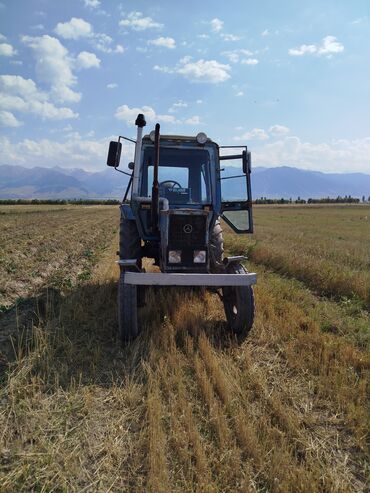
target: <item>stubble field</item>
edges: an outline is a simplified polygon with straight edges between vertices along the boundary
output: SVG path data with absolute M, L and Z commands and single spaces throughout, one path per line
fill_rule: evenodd
M 255 235 L 247 238 L 225 231 L 226 250 L 230 253 L 249 253 L 248 269 L 259 273 L 255 293 L 257 309 L 255 325 L 248 339 L 241 345 L 227 335 L 222 305 L 216 295 L 175 289 L 150 290 L 142 315 L 144 331 L 128 348 L 121 349 L 117 340 L 116 301 L 118 208 L 109 206 L 27 207 L 0 206 L 0 306 L 0 492 L 13 492 L 109 492 L 250 492 L 365 492 L 368 478 L 368 388 L 369 366 L 370 206 L 255 207 Z

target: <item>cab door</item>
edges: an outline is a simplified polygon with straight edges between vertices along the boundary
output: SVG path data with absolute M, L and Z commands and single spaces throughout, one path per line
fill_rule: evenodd
M 220 149 L 230 149 L 241 150 L 241 154 L 225 154 L 219 156 L 220 162 L 221 203 L 221 218 L 238 234 L 244 234 L 253 233 L 252 197 L 251 188 L 251 155 L 246 146 L 220 146 Z

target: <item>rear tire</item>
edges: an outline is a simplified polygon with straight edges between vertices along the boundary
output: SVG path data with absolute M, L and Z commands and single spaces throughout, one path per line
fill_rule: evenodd
M 233 287 L 223 287 L 223 300 L 225 312 L 230 331 L 237 336 L 240 341 L 247 337 L 253 325 L 255 308 L 254 301 L 254 295 L 252 286 L 237 286 Z M 243 274 L 247 273 L 246 269 L 239 263 L 232 263 L 226 269 L 229 274 Z
M 119 331 L 122 344 L 124 345 L 136 338 L 139 332 L 138 330 L 137 309 L 137 286 L 133 285 L 129 285 L 124 282 L 124 272 L 121 272 L 118 287 L 118 309 Z
M 139 334 L 138 317 L 138 287 L 134 285 L 129 285 L 124 282 L 124 271 L 136 271 L 131 267 L 120 267 L 120 277 L 118 285 L 118 320 L 119 332 L 122 344 L 124 345 L 136 338 Z M 120 227 L 119 256 L 121 260 L 128 259 L 137 259 L 137 264 L 140 270 L 142 265 L 141 250 L 141 241 L 135 221 L 126 219 L 121 216 Z

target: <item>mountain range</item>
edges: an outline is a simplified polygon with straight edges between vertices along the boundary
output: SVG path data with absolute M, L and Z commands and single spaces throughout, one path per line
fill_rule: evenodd
M 128 180 L 128 176 L 108 168 L 98 172 L 90 172 L 80 169 L 67 169 L 59 167 L 48 168 L 40 167 L 28 168 L 12 165 L 1 165 L 0 170 L 0 199 L 37 198 L 43 199 L 50 198 L 88 198 L 92 199 L 115 198 L 122 199 Z M 358 173 L 341 174 L 304 170 L 286 166 L 273 168 L 259 167 L 253 168 L 252 179 L 252 190 L 253 198 L 267 197 L 272 198 L 312 198 L 333 197 L 349 195 L 361 198 L 364 194 L 366 198 L 370 196 L 370 174 Z M 221 181 L 224 199 L 241 198 L 245 197 L 245 182 L 243 177 L 238 179 L 228 179 Z M 221 175 L 226 178 L 241 174 L 236 167 L 225 167 Z

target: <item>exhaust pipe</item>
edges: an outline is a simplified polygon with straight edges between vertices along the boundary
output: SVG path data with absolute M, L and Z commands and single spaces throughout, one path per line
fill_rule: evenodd
M 140 158 L 141 154 L 142 142 L 143 127 L 147 125 L 143 114 L 138 114 L 137 119 L 136 117 L 135 125 L 137 125 L 137 134 L 135 150 L 134 163 L 134 168 L 132 188 L 132 195 L 138 195 L 139 178 L 140 172 Z
M 160 125 L 157 123 L 155 127 L 155 136 L 154 159 L 153 179 L 152 194 L 152 201 L 151 212 L 152 230 L 155 234 L 158 230 L 159 208 L 159 185 L 158 178 L 159 156 L 160 134 Z

